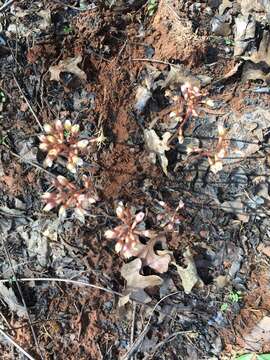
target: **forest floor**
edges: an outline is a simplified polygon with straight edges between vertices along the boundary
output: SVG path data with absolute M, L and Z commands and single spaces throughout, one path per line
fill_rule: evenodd
M 0 347 L 1 359 L 143 359 L 224 360 L 270 353 L 270 247 L 269 170 L 270 153 L 269 132 L 270 128 L 269 87 L 270 1 L 228 0 L 188 1 L 176 0 L 85 1 L 57 0 L 0 1 L 0 117 Z M 44 162 L 46 154 L 39 146 L 47 125 L 57 121 L 79 124 L 79 139 L 91 139 L 82 156 L 83 162 L 75 173 L 67 170 L 65 157 L 58 156 L 48 168 Z M 80 189 L 85 175 L 90 179 L 95 201 L 84 217 L 69 209 L 65 218 L 58 217 L 58 207 L 45 211 L 43 193 L 54 190 L 55 178 L 61 174 Z M 119 238 L 115 235 L 124 212 L 137 215 L 132 231 L 138 229 L 143 255 L 132 250 L 130 256 L 125 256 L 124 247 L 118 253 Z M 195 93 L 194 98 L 184 97 L 187 87 Z M 220 144 L 225 153 L 217 159 Z M 183 120 L 189 109 L 189 99 L 193 111 Z M 152 234 L 145 237 L 145 228 Z

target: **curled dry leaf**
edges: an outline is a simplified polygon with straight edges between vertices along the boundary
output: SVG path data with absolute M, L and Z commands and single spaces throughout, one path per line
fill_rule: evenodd
M 182 285 L 186 294 L 189 294 L 192 290 L 195 285 L 199 282 L 202 283 L 202 281 L 199 277 L 197 271 L 196 266 L 194 262 L 193 257 L 191 253 L 189 247 L 186 252 L 184 254 L 185 259 L 187 263 L 187 267 L 185 268 L 184 268 L 180 266 L 175 263 L 171 263 L 176 266 L 177 270 L 182 282 Z
M 87 77 L 85 72 L 78 67 L 78 64 L 81 63 L 82 59 L 81 55 L 76 56 L 78 57 L 72 58 L 67 58 L 63 60 L 62 60 L 56 65 L 50 66 L 49 70 L 50 72 L 50 80 L 60 81 L 60 75 L 62 72 L 66 72 L 71 73 L 75 75 L 80 79 L 84 81 L 86 81 Z
M 170 148 L 168 144 L 168 141 L 171 136 L 170 132 L 165 132 L 162 137 L 162 139 L 159 138 L 159 137 L 153 129 L 145 129 L 144 132 L 144 137 L 146 145 L 149 151 L 153 153 L 155 157 L 158 156 L 163 170 L 167 176 L 167 172 L 168 160 L 165 154 L 166 151 L 170 150 Z M 156 160 L 157 159 L 154 159 L 154 164 Z
M 160 273 L 168 272 L 168 267 L 171 260 L 171 256 L 167 250 L 162 250 L 155 252 L 154 248 L 157 243 L 161 243 L 163 246 L 166 242 L 166 239 L 164 235 L 158 235 L 151 238 L 146 245 L 142 244 L 138 244 L 133 250 L 133 255 L 141 259 L 143 266 L 148 266 Z
M 121 274 L 123 277 L 127 282 L 127 288 L 134 289 L 144 289 L 148 287 L 159 286 L 164 281 L 158 276 L 154 275 L 144 276 L 140 274 L 140 272 L 142 265 L 142 261 L 138 258 L 126 264 L 124 264 L 121 270 Z

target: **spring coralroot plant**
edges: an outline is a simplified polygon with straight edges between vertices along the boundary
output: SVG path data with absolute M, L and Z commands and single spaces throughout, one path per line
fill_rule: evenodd
M 42 150 L 48 152 L 44 162 L 44 167 L 51 167 L 54 161 L 60 156 L 64 157 L 67 161 L 67 169 L 75 174 L 77 166 L 81 166 L 83 164 L 83 160 L 79 156 L 83 150 L 85 150 L 89 143 L 89 140 L 85 139 L 79 139 L 80 130 L 79 125 L 72 125 L 70 121 L 66 120 L 63 124 L 60 120 L 56 120 L 52 125 L 48 124 L 44 124 L 44 128 L 46 135 L 44 134 L 40 136 L 40 143 L 39 148 Z
M 227 130 L 222 126 L 224 125 L 219 125 L 218 128 L 218 139 L 216 147 L 212 150 L 206 150 L 196 147 L 188 147 L 187 150 L 188 155 L 195 154 L 197 153 L 199 157 L 207 157 L 210 165 L 210 170 L 215 174 L 222 170 L 223 166 L 224 159 L 227 153 L 228 145 L 229 141 L 226 138 Z
M 184 129 L 185 125 L 191 116 L 198 116 L 197 109 L 198 105 L 204 103 L 209 106 L 213 106 L 212 100 L 203 100 L 206 94 L 201 92 L 199 88 L 195 86 L 190 83 L 186 82 L 181 87 L 181 95 L 180 99 L 177 97 L 178 100 L 180 100 L 180 106 L 177 110 L 170 113 L 170 117 L 174 117 L 178 120 L 180 124 L 178 130 L 178 141 L 182 144 L 184 140 Z
M 174 209 L 173 209 L 167 204 L 163 201 L 157 201 L 158 205 L 162 208 L 158 208 L 159 212 L 157 216 L 157 220 L 160 224 L 160 227 L 163 228 L 168 231 L 173 231 L 175 227 L 176 226 L 180 224 L 184 219 L 184 217 L 180 214 L 178 214 L 178 211 L 184 207 L 184 203 L 180 200 L 178 206 Z
M 122 254 L 126 258 L 128 258 L 136 255 L 138 248 L 140 248 L 142 244 L 140 241 L 139 237 L 145 237 L 149 238 L 152 236 L 152 232 L 144 229 L 144 224 L 142 223 L 145 215 L 143 212 L 139 212 L 135 216 L 134 211 L 126 207 L 120 202 L 116 209 L 117 217 L 124 223 L 111 230 L 107 230 L 105 233 L 105 237 L 108 239 L 112 239 L 116 240 L 115 251 Z
M 42 199 L 46 204 L 43 210 L 47 212 L 59 206 L 60 206 L 58 214 L 60 219 L 62 220 L 66 217 L 68 209 L 74 209 L 75 217 L 83 223 L 86 217 L 84 216 L 88 214 L 88 210 L 92 204 L 99 200 L 94 190 L 92 182 L 87 176 L 83 176 L 83 183 L 84 187 L 80 189 L 74 184 L 68 181 L 65 177 L 61 176 L 57 176 L 57 178 L 53 180 L 53 184 L 56 190 L 52 192 L 47 192 L 42 195 Z

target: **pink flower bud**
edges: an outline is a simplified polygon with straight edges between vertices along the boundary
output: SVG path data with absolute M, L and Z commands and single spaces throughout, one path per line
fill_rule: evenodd
M 51 157 L 57 157 L 59 152 L 57 149 L 53 148 L 54 149 L 49 150 L 48 155 Z
M 64 129 L 68 131 L 70 131 L 72 126 L 70 120 L 66 120 L 64 124 Z
M 43 211 L 48 212 L 56 206 L 57 205 L 53 202 L 48 202 L 50 203 L 47 203 L 45 207 L 44 206 Z
M 71 128 L 71 133 L 74 135 L 78 133 L 79 133 L 80 129 L 79 125 L 77 123 L 75 126 L 74 124 Z
M 45 193 L 41 195 L 42 200 L 48 200 L 54 198 L 54 194 L 49 192 L 45 192 Z
M 51 143 L 56 143 L 57 142 L 56 138 L 52 135 L 48 135 L 46 138 L 47 141 Z
M 69 181 L 63 176 L 59 175 L 58 177 L 57 175 L 57 181 L 63 186 L 67 186 L 69 183 Z
M 63 131 L 63 126 L 61 121 L 60 120 L 56 120 L 54 124 L 56 130 L 59 131 Z

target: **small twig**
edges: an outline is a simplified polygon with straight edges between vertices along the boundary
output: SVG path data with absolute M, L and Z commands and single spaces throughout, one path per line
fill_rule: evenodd
M 74 280 L 59 278 L 17 278 L 18 283 L 19 282 L 23 282 L 38 281 L 59 282 L 70 283 L 75 285 L 88 287 L 98 289 L 111 294 L 122 297 L 123 295 L 120 293 L 97 285 L 91 284 L 85 282 Z M 9 279 L 0 279 L 0 283 L 10 283 L 11 280 Z
M 23 305 L 25 309 L 28 320 L 31 330 L 35 344 L 37 348 L 37 350 L 42 360 L 43 359 L 44 359 L 42 354 L 41 349 L 38 342 L 37 338 L 30 316 L 21 288 L 17 280 L 17 276 L 13 266 L 9 252 L 6 246 L 6 243 L 4 239 L 2 237 L 2 245 L 7 258 L 11 268 L 12 273 L 14 277 L 16 285 L 20 295 Z
M 137 304 L 135 303 L 133 304 L 134 308 L 133 306 L 132 322 L 131 328 L 130 341 L 130 345 L 131 347 L 134 342 L 135 326 L 136 316 L 136 312 Z
M 29 354 L 19 345 L 9 336 L 0 328 L 0 334 L 4 337 L 14 346 L 23 354 L 29 359 L 32 360 L 36 360 Z
M 168 62 L 155 59 L 141 58 L 133 58 L 135 59 L 131 59 L 131 61 L 135 61 L 148 62 L 156 63 L 165 65 L 170 66 L 179 67 L 179 65 L 173 64 Z
M 1 6 L 0 11 L 1 12 L 5 11 L 3 10 L 7 10 L 7 8 L 11 6 L 15 0 L 10 0 L 6 2 Z
M 10 153 L 12 155 L 17 158 L 23 162 L 28 164 L 46 173 L 51 176 L 56 178 L 56 175 L 55 175 L 47 170 L 41 166 L 29 160 L 27 160 L 21 156 L 17 154 L 10 149 L 8 145 L 4 144 L 1 144 L 6 147 Z
M 155 305 L 151 312 L 150 316 L 147 323 L 144 328 L 141 332 L 137 339 L 132 345 L 127 352 L 121 359 L 122 360 L 128 360 L 133 353 L 140 344 L 145 336 L 149 329 L 151 320 L 154 313 L 159 304 L 167 298 L 175 295 L 179 293 L 180 293 L 180 291 L 176 291 L 176 292 L 169 294 L 160 299 Z
M 151 354 L 147 355 L 144 359 L 145 360 L 151 359 L 158 349 L 159 349 L 164 345 L 169 342 L 173 341 L 178 335 L 185 335 L 190 333 L 194 333 L 194 331 L 190 330 L 185 330 L 187 331 L 181 331 L 175 332 L 175 333 L 170 335 L 165 339 L 157 344 Z
M 15 82 L 19 90 L 27 104 L 30 110 L 38 125 L 41 130 L 43 131 L 43 127 L 39 120 L 30 103 L 25 95 L 14 74 L 12 74 Z

